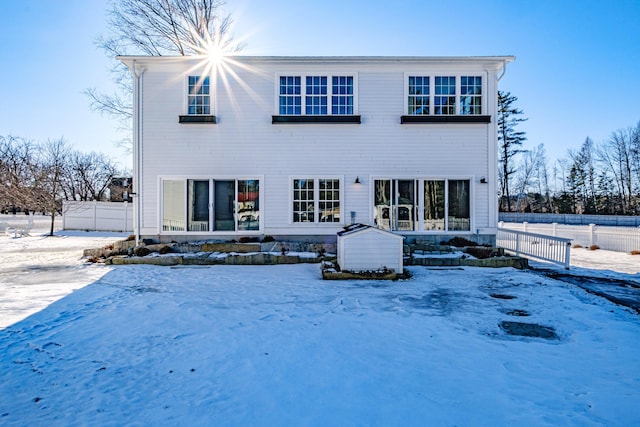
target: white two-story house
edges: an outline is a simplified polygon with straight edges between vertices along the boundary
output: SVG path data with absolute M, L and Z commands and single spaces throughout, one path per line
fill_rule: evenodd
M 471 57 L 269 57 L 233 56 L 224 58 L 119 56 L 134 75 L 134 228 L 138 238 L 174 241 L 272 236 L 278 239 L 332 242 L 343 227 L 354 222 L 368 224 L 406 236 L 409 241 L 438 242 L 459 236 L 482 243 L 494 243 L 497 224 L 497 84 L 513 56 Z

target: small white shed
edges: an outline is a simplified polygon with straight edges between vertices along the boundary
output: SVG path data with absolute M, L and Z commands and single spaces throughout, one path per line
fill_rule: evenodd
M 398 274 L 403 274 L 403 236 L 399 235 L 364 224 L 351 224 L 337 234 L 337 251 L 338 263 L 341 269 L 356 272 L 381 270 L 385 268 L 394 271 Z

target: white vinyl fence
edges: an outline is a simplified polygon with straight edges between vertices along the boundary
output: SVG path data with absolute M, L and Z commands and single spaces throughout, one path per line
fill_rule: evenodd
M 500 226 L 497 231 L 496 242 L 497 246 L 502 248 L 518 256 L 524 256 L 560 265 L 568 269 L 570 265 L 570 258 L 571 240 L 567 238 L 558 237 L 504 228 Z
M 499 212 L 499 221 L 507 223 L 519 223 L 528 222 L 529 224 L 536 223 L 543 223 L 550 224 L 554 223 L 570 225 L 587 225 L 594 224 L 603 226 L 622 227 L 635 227 L 640 226 L 640 216 L 601 215 L 577 214 L 562 214 L 540 213 L 527 213 L 505 212 Z
M 68 230 L 102 231 L 129 232 L 133 230 L 133 206 L 126 202 L 89 202 L 65 201 L 63 204 L 63 229 Z
M 580 245 L 584 247 L 589 247 L 596 244 L 600 249 L 628 253 L 634 251 L 640 251 L 640 227 L 619 227 L 599 226 L 592 224 L 584 226 L 567 225 L 552 223 L 554 224 L 532 224 L 525 222 L 521 224 L 509 223 L 509 224 L 501 222 L 499 227 L 514 230 L 518 230 L 535 233 L 546 234 L 571 239 L 573 245 Z

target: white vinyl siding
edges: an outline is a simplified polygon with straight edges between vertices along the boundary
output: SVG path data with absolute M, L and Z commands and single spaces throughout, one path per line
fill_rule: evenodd
M 449 65 L 363 61 L 343 63 L 323 62 L 280 62 L 268 59 L 250 59 L 246 67 L 230 65 L 232 73 L 225 79 L 217 78 L 216 111 L 222 119 L 215 126 L 181 125 L 176 118 L 185 112 L 186 79 L 177 78 L 188 71 L 194 75 L 202 75 L 188 58 L 184 65 L 152 57 L 143 76 L 142 153 L 143 166 L 139 194 L 141 201 L 141 234 L 153 236 L 161 232 L 162 190 L 160 177 L 169 179 L 260 178 L 260 233 L 274 235 L 335 235 L 354 213 L 356 222 L 373 224 L 372 188 L 375 177 L 403 178 L 411 170 L 409 178 L 451 178 L 470 179 L 473 228 L 465 233 L 474 233 L 478 229 L 491 229 L 497 225 L 497 214 L 494 207 L 496 193 L 495 120 L 488 124 L 447 124 L 400 126 L 398 117 L 406 112 L 408 75 L 431 75 L 482 76 L 482 110 L 495 112 L 496 69 L 485 75 L 486 64 L 461 64 L 458 70 Z M 319 76 L 355 76 L 355 113 L 363 116 L 362 124 L 331 124 L 275 125 L 270 121 L 274 110 L 274 95 L 274 75 Z M 292 218 L 292 181 L 297 178 L 340 178 L 340 222 L 293 223 Z M 479 184 L 479 177 L 488 177 L 488 184 Z M 362 184 L 353 184 L 357 175 Z

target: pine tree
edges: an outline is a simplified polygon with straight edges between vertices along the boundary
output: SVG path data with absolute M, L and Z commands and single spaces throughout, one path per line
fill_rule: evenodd
M 508 92 L 498 91 L 498 140 L 500 152 L 499 160 L 501 164 L 500 176 L 501 180 L 501 193 L 506 199 L 506 211 L 511 211 L 510 188 L 509 184 L 512 176 L 516 171 L 514 161 L 515 156 L 523 151 L 520 148 L 526 139 L 525 132 L 516 130 L 516 126 L 527 119 L 522 117 L 523 111 L 515 107 L 515 103 L 518 98 Z

